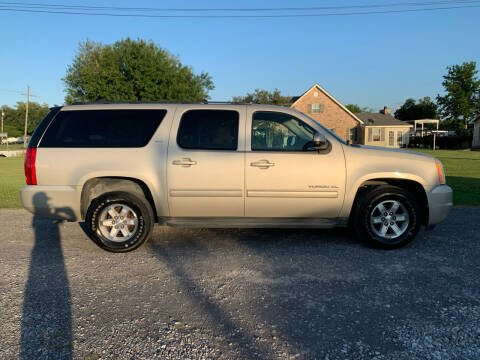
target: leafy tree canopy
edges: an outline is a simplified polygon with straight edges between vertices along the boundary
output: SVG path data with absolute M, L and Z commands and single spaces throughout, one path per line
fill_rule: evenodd
M 430 97 L 424 97 L 423 99 L 419 99 L 418 102 L 411 98 L 407 99 L 403 105 L 398 109 L 396 110 L 394 115 L 397 119 L 407 121 L 407 120 L 430 119 L 434 119 L 438 118 L 438 114 L 437 105 L 432 101 Z
M 291 96 L 287 96 L 281 95 L 280 90 L 276 89 L 272 91 L 256 89 L 253 93 L 248 93 L 244 96 L 234 96 L 232 100 L 234 102 L 250 103 L 259 104 L 266 104 L 284 106 L 290 106 L 292 98 Z
M 444 80 L 442 84 L 445 90 L 445 96 L 438 95 L 437 100 L 441 113 L 445 119 L 457 124 L 457 128 L 462 127 L 466 127 L 468 121 L 472 119 L 480 113 L 480 81 L 477 76 L 476 62 L 465 62 L 462 64 L 447 67 L 447 75 L 443 76 Z
M 4 121 L 4 132 L 8 132 L 9 136 L 19 136 L 23 135 L 24 130 L 26 106 L 25 102 L 17 102 L 15 106 L 11 107 L 4 105 L 2 108 L 5 114 Z M 39 123 L 46 115 L 50 111 L 48 104 L 41 104 L 34 102 L 29 102 L 29 119 L 27 131 L 30 135 Z
M 359 105 L 355 104 L 348 104 L 344 106 L 353 113 L 356 114 L 356 113 L 367 112 L 371 112 L 371 109 L 367 107 L 360 107 Z
M 183 65 L 178 59 L 166 50 L 159 47 L 151 41 L 125 39 L 108 46 L 98 42 L 87 41 L 80 43 L 78 52 L 73 60 L 72 64 L 68 66 L 65 77 L 62 79 L 65 85 L 66 96 L 65 101 L 69 104 L 76 102 L 94 102 L 101 99 L 116 101 L 160 101 L 164 100 L 179 101 L 197 101 L 208 98 L 208 91 L 215 89 L 211 77 L 206 73 L 194 74 L 191 67 Z

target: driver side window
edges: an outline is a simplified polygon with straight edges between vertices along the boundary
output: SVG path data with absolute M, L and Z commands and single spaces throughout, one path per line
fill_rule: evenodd
M 252 125 L 251 148 L 254 151 L 303 151 L 306 144 L 312 142 L 316 131 L 307 124 L 291 115 L 285 113 L 265 111 L 261 111 L 253 113 Z

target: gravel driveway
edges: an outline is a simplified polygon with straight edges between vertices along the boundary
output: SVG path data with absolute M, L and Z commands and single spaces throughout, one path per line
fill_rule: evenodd
M 454 208 L 447 220 L 432 231 L 422 231 L 414 243 L 404 249 L 384 251 L 369 248 L 360 243 L 345 230 L 200 230 L 156 227 L 153 239 L 137 251 L 126 254 L 111 254 L 98 249 L 75 223 L 54 224 L 50 220 L 33 217 L 23 210 L 0 210 L 1 243 L 0 260 L 0 359 L 163 359 L 240 358 L 287 359 L 479 359 L 480 352 L 480 208 Z

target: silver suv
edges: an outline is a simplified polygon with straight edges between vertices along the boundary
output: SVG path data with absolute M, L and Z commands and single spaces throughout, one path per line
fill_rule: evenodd
M 360 237 L 379 247 L 396 248 L 405 245 L 415 237 L 421 225 L 432 226 L 444 220 L 452 206 L 452 189 L 445 184 L 444 172 L 440 162 L 431 156 L 404 151 L 348 144 L 310 117 L 293 109 L 272 106 L 228 104 L 100 104 L 76 105 L 53 108 L 35 131 L 29 144 L 25 161 L 26 185 L 20 190 L 23 206 L 36 215 L 71 221 L 85 221 L 88 234 L 101 247 L 112 252 L 125 252 L 137 248 L 150 236 L 154 224 L 195 227 L 326 228 L 351 225 Z

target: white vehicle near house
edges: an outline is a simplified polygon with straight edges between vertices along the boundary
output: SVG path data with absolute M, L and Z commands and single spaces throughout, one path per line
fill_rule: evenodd
M 24 138 L 26 137 L 22 136 L 18 138 L 16 142 L 18 144 L 23 144 L 24 142 Z M 28 143 L 30 139 L 31 138 L 27 136 L 26 139 L 27 143 L 28 145 Z
M 7 140 L 8 144 L 13 144 L 17 143 L 19 138 L 17 137 L 8 137 Z
M 260 105 L 220 104 L 92 104 L 67 106 L 53 109 L 40 124 L 31 139 L 25 161 L 27 185 L 20 190 L 23 206 L 36 215 L 72 221 L 85 221 L 89 235 L 99 246 L 109 251 L 124 252 L 137 248 L 151 235 L 153 224 L 196 227 L 224 227 L 327 228 L 352 225 L 359 237 L 379 247 L 396 248 L 411 242 L 422 225 L 432 226 L 444 220 L 452 206 L 452 189 L 445 184 L 445 177 L 441 163 L 432 156 L 399 150 L 348 144 L 305 114 L 290 108 Z

